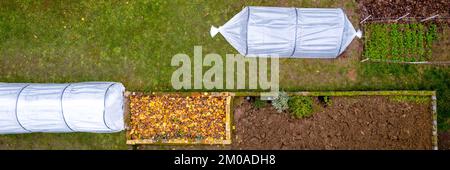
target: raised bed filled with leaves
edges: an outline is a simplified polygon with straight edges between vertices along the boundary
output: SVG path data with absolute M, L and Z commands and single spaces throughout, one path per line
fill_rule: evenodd
M 230 102 L 231 98 L 225 93 L 218 94 L 198 93 L 154 93 L 150 94 L 132 93 L 128 96 L 129 116 L 127 135 L 127 144 L 231 144 L 230 125 Z

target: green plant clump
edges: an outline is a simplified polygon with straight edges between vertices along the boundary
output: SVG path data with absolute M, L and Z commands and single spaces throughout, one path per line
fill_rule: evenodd
M 298 118 L 302 118 L 311 116 L 313 113 L 313 101 L 311 97 L 301 96 L 295 96 L 290 99 L 288 103 L 290 110 L 294 117 Z
M 267 102 L 258 98 L 254 101 L 254 103 L 253 104 L 255 108 L 261 108 L 265 107 L 265 106 Z
M 289 97 L 286 92 L 279 92 L 278 97 L 273 100 L 272 102 L 272 106 L 280 113 L 288 109 L 289 109 L 288 100 L 289 102 Z
M 324 96 L 323 98 L 326 105 L 327 106 L 331 106 L 332 104 L 331 98 L 328 96 Z

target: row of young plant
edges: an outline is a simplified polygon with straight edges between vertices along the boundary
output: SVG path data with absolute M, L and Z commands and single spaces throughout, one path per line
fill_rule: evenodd
M 299 118 L 309 117 L 313 115 L 314 111 L 318 111 L 317 110 L 318 105 L 314 103 L 314 97 L 310 96 L 288 96 L 286 92 L 280 92 L 278 97 L 271 101 L 273 107 L 280 113 L 287 111 L 294 117 Z M 398 95 L 390 96 L 390 100 L 394 102 L 409 102 L 421 104 L 431 103 L 431 98 L 428 96 L 422 96 L 410 95 L 412 96 L 404 95 Z M 318 103 L 322 106 L 326 107 L 332 105 L 332 102 L 330 96 L 317 96 Z M 261 100 L 257 97 L 253 104 L 255 108 L 261 108 L 266 107 L 267 101 Z
M 364 56 L 371 59 L 407 62 L 429 61 L 432 55 L 432 51 L 431 49 L 433 41 L 437 39 L 437 26 L 434 24 L 427 25 L 419 23 L 412 23 L 410 24 L 370 24 L 366 25 L 366 32 Z
M 314 111 L 314 101 L 312 97 L 310 96 L 290 96 L 285 92 L 280 92 L 278 97 L 276 98 L 271 102 L 273 107 L 280 113 L 287 111 L 288 112 L 294 117 L 296 118 L 300 118 L 309 117 L 313 115 Z M 318 96 L 318 100 L 326 106 L 330 106 L 332 104 L 331 100 L 329 96 Z M 254 107 L 259 108 L 266 107 L 264 106 L 268 103 L 266 101 L 260 100 L 258 97 L 254 102 Z

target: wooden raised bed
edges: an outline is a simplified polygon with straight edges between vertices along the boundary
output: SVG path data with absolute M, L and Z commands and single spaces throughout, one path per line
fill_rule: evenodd
M 133 145 L 140 144 L 231 144 L 231 124 L 230 119 L 231 101 L 232 97 L 227 93 L 163 93 L 155 92 L 150 94 L 129 92 L 126 93 L 127 103 L 127 144 Z M 139 99 L 143 99 L 143 103 L 135 103 Z M 141 119 L 137 116 L 143 115 Z M 162 104 L 157 106 L 158 102 Z M 156 109 L 156 107 L 161 108 L 163 109 Z M 215 102 L 220 104 L 212 104 Z M 150 122 L 157 120 L 151 124 Z M 196 134 L 200 137 L 195 137 Z M 151 107 L 155 107 L 153 110 Z
M 437 126 L 437 110 L 436 100 L 437 100 L 435 91 L 341 91 L 317 92 L 311 91 L 313 92 L 287 92 L 287 95 L 292 96 L 308 96 L 315 97 L 319 96 L 340 97 L 353 97 L 364 96 L 371 97 L 369 96 L 378 97 L 386 97 L 390 96 L 394 97 L 409 96 L 423 96 L 430 99 L 431 103 L 428 105 L 430 112 L 423 112 L 431 114 L 423 116 L 429 116 L 430 120 L 429 125 L 431 132 L 432 133 L 428 133 L 430 138 L 430 149 L 436 150 L 438 149 Z M 230 95 L 238 97 L 253 96 L 259 96 L 259 92 L 237 92 L 235 93 L 230 93 Z M 243 145 L 236 144 L 240 142 L 236 141 L 233 144 L 234 149 L 239 149 Z M 242 130 L 242 126 L 235 120 L 236 129 L 241 128 Z M 265 133 L 270 133 L 267 131 L 272 131 L 274 127 L 269 127 Z M 254 143 L 250 143 L 250 148 L 254 149 L 255 147 Z M 248 132 L 249 128 L 245 130 L 248 134 L 254 132 Z M 262 145 L 267 147 L 267 142 Z M 249 127 L 256 126 L 258 125 L 253 124 Z M 428 138 L 428 136 L 424 136 L 423 138 Z M 237 131 L 233 132 L 237 135 Z M 243 141 L 247 141 L 250 139 L 246 139 Z M 256 122 L 252 122 L 257 124 L 258 120 Z M 421 122 L 426 124 L 428 122 Z M 262 114 L 258 116 L 263 116 Z M 309 133 L 314 133 L 313 131 Z M 346 149 L 351 149 L 350 147 Z

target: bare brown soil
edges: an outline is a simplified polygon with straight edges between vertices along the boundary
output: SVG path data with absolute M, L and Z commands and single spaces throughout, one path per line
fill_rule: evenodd
M 439 141 L 438 143 L 440 151 L 441 150 L 450 150 L 450 131 L 448 132 L 443 132 L 439 133 L 439 137 L 438 141 Z
M 433 43 L 432 48 L 432 60 L 435 61 L 450 61 L 450 55 L 449 50 L 450 52 L 450 25 L 443 25 L 445 26 L 441 26 L 441 28 L 438 38 L 438 40 Z
M 235 108 L 235 137 L 232 143 L 232 149 L 432 149 L 432 134 L 431 111 L 428 104 L 419 104 L 407 102 L 396 102 L 391 100 L 387 97 L 377 96 L 362 96 L 358 97 L 333 97 L 331 106 L 320 106 L 318 111 L 310 118 L 296 119 L 292 118 L 288 113 L 278 113 L 268 104 L 266 107 L 258 109 L 253 107 L 252 103 L 242 100 Z
M 410 13 L 407 17 L 429 17 L 438 14 L 442 17 L 450 17 L 450 0 L 358 0 L 359 8 L 361 12 L 361 18 L 364 18 L 370 15 L 374 18 L 379 18 L 400 17 L 408 13 Z M 445 22 L 449 23 L 450 22 L 449 18 L 445 20 L 436 20 L 439 22 Z

